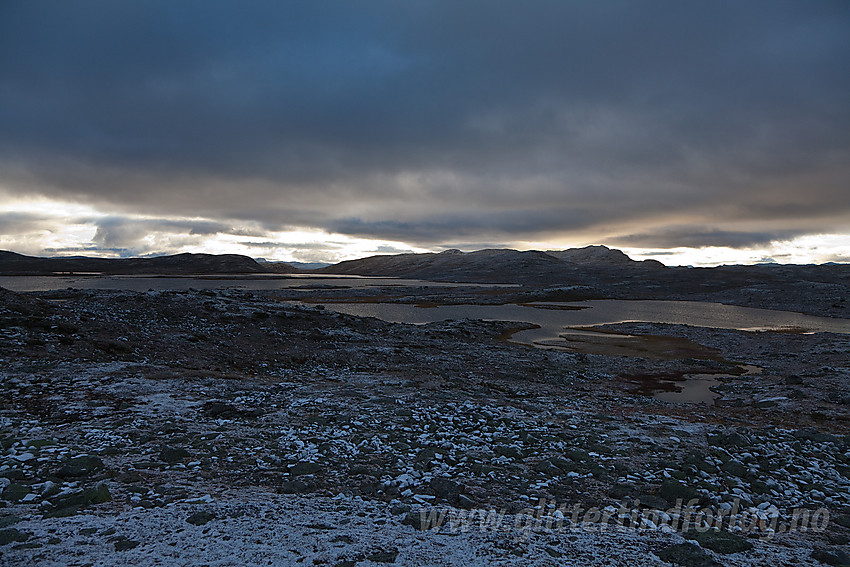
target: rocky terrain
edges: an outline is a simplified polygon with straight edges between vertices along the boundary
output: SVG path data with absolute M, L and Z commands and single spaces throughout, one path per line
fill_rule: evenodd
M 838 565 L 850 562 L 849 335 L 748 332 L 636 323 L 608 326 L 635 336 L 674 337 L 699 346 L 688 358 L 613 356 L 532 348 L 507 341 L 518 324 L 469 320 L 410 325 L 334 313 L 315 302 L 349 300 L 429 303 L 572 299 L 600 291 L 589 288 L 394 287 L 381 289 L 312 289 L 247 292 L 234 289 L 146 292 L 65 290 L 24 294 L 0 291 L 0 565 L 377 565 Z M 693 373 L 716 373 L 720 397 L 713 405 L 660 401 L 655 392 L 673 389 Z M 808 313 L 823 314 L 821 295 L 799 298 Z M 759 372 L 743 375 L 742 364 L 758 367 Z M 842 293 L 835 282 L 822 293 Z

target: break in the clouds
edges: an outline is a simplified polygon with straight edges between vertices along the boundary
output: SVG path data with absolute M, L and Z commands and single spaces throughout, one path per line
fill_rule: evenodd
M 9 207 L 0 222 L 0 242 L 26 252 L 76 242 L 80 248 L 142 253 L 195 249 L 228 242 L 274 251 L 275 235 L 320 234 L 331 244 L 358 242 L 359 249 L 417 250 L 483 243 L 553 247 L 598 242 L 657 249 L 720 247 L 749 249 L 819 234 L 850 234 L 850 4 L 844 1 L 590 2 L 167 2 L 32 2 L 8 0 L 0 3 L 0 191 Z M 14 208 L 13 203 L 36 200 L 90 207 L 96 216 L 42 221 Z M 335 259 L 340 246 L 297 249 L 282 242 L 286 257 Z

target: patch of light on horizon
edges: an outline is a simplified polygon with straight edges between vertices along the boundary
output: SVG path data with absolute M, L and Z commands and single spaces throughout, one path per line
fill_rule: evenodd
M 656 260 L 668 266 L 695 266 L 702 267 L 729 264 L 755 264 L 769 257 L 767 250 L 739 249 L 727 247 L 717 247 L 695 248 L 679 247 L 661 250 L 657 249 L 629 248 L 624 247 L 620 249 L 634 260 L 642 260 L 651 259 Z
M 16 199 L 10 200 L 0 203 L 0 213 L 20 213 L 64 218 L 73 217 L 102 217 L 107 215 L 88 205 L 45 198 L 35 199 Z
M 830 262 L 850 262 L 850 234 L 825 234 L 823 235 L 807 235 L 788 240 L 772 242 L 768 245 L 756 248 L 739 249 L 728 247 L 687 248 L 681 247 L 666 249 L 622 248 L 623 251 L 635 260 L 655 259 L 669 266 L 713 266 L 725 264 L 747 264 L 768 263 L 791 264 L 818 264 Z
M 322 262 L 333 263 L 383 253 L 384 249 L 400 252 L 428 252 L 429 250 L 394 241 L 378 240 L 359 238 L 317 230 L 304 229 L 269 233 L 261 237 L 255 236 L 244 236 L 221 233 L 207 237 L 198 243 L 182 247 L 180 252 L 212 253 L 217 254 L 241 254 L 269 260 L 287 262 Z
M 9 213 L 25 214 L 48 221 L 49 228 L 14 234 L 0 234 L 0 248 L 30 255 L 84 255 L 112 257 L 122 254 L 138 255 L 183 253 L 241 254 L 278 261 L 325 262 L 331 263 L 375 254 L 395 252 L 426 252 L 430 250 L 395 241 L 360 238 L 313 229 L 304 229 L 265 233 L 261 236 L 220 233 L 212 235 L 197 235 L 159 231 L 140 237 L 135 245 L 123 251 L 110 250 L 97 246 L 94 240 L 97 219 L 113 216 L 88 205 L 48 199 L 34 198 L 9 200 L 0 203 L 0 214 Z M 212 219 L 181 216 L 168 217 L 132 214 L 118 215 L 129 220 L 207 221 Z
M 157 231 L 138 238 L 137 244 L 127 249 L 108 249 L 100 247 L 94 242 L 97 220 L 115 214 L 101 211 L 90 205 L 42 198 L 6 199 L 0 202 L 0 213 L 20 213 L 43 219 L 48 222 L 27 232 L 0 234 L 0 248 L 32 255 L 72 255 L 82 254 L 98 256 L 169 254 L 188 252 L 221 254 L 232 253 L 276 261 L 317 262 L 331 263 L 373 255 L 412 252 L 419 253 L 437 251 L 445 247 L 430 249 L 398 241 L 362 238 L 307 228 L 248 235 L 221 233 L 210 235 Z M 654 259 L 668 265 L 712 266 L 722 264 L 753 264 L 763 262 L 794 264 L 837 262 L 850 262 L 850 234 L 824 234 L 801 236 L 790 240 L 778 241 L 756 248 L 707 247 L 703 248 L 672 247 L 668 249 L 620 248 L 635 260 Z M 522 241 L 506 242 L 503 246 L 524 250 L 560 249 L 605 243 L 585 241 L 578 242 L 550 241 Z M 207 221 L 214 220 L 194 217 L 118 214 L 129 220 Z M 477 249 L 473 242 L 462 247 L 469 251 Z M 246 222 L 241 224 L 245 228 L 253 223 Z
M 66 218 L 85 218 L 90 219 L 117 216 L 130 220 L 148 220 L 155 221 L 159 220 L 178 221 L 207 221 L 212 220 L 203 217 L 191 216 L 170 216 L 143 214 L 114 213 L 104 212 L 90 205 L 46 198 L 20 199 L 19 198 L 0 203 L 0 213 L 18 213 L 31 214 L 35 216 Z
M 49 256 L 56 255 L 63 255 L 63 251 L 67 249 L 76 250 L 72 254 L 80 254 L 82 250 L 91 248 L 93 238 L 97 228 L 93 225 L 87 224 L 75 224 L 70 223 L 57 225 L 52 230 L 39 230 L 31 233 L 15 234 L 0 234 L 0 249 L 16 251 L 23 254 L 36 255 L 44 253 Z M 115 254 L 106 253 L 111 256 Z

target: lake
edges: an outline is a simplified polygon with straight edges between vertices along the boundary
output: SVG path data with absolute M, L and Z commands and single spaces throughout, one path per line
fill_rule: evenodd
M 681 324 L 702 327 L 751 331 L 819 332 L 850 333 L 850 320 L 812 316 L 792 312 L 741 307 L 709 302 L 640 300 L 594 300 L 574 303 L 532 303 L 520 305 L 455 305 L 424 308 L 406 304 L 370 303 L 324 303 L 327 309 L 359 316 L 369 316 L 392 322 L 421 323 L 463 319 L 477 319 L 525 322 L 540 325 L 537 329 L 523 330 L 513 334 L 510 341 L 542 348 L 556 348 L 592 353 L 620 354 L 627 356 L 670 356 L 670 342 L 674 341 L 673 347 L 698 350 L 701 346 L 686 340 L 667 337 L 633 337 L 625 334 L 595 332 L 586 328 L 599 325 L 634 322 Z M 723 374 L 685 374 L 684 380 L 652 394 L 656 399 L 679 403 L 713 404 L 720 396 L 712 389 L 721 384 L 718 378 Z M 759 372 L 757 367 L 741 364 L 747 375 Z M 641 349 L 629 348 L 629 343 L 635 343 Z
M 128 275 L 116 276 L 94 275 L 16 276 L 0 276 L 0 287 L 19 292 L 38 291 L 48 291 L 68 288 L 143 291 L 158 290 L 217 289 L 233 288 L 258 291 L 291 288 L 311 288 L 330 287 L 349 288 L 382 287 L 390 286 L 431 288 L 438 287 L 518 287 L 513 284 L 484 284 L 441 282 L 383 277 L 368 277 L 347 275 L 291 274 L 248 274 L 240 275 L 165 276 L 155 275 Z
M 392 322 L 423 323 L 457 319 L 479 319 L 524 322 L 540 325 L 539 329 L 525 330 L 515 334 L 512 340 L 529 344 L 556 341 L 565 333 L 581 333 L 573 328 L 632 322 L 680 324 L 703 327 L 752 331 L 774 331 L 850 333 L 850 320 L 813 316 L 792 312 L 734 306 L 717 303 L 689 301 L 631 300 L 593 300 L 573 303 L 538 303 L 498 305 L 452 305 L 432 307 L 419 307 L 408 304 L 374 303 L 324 303 L 327 309 L 359 316 L 369 316 Z
M 616 333 L 598 333 L 587 328 L 600 325 L 633 322 L 678 324 L 712 328 L 752 331 L 780 331 L 809 333 L 826 332 L 850 334 L 850 320 L 812 316 L 793 312 L 743 307 L 708 302 L 645 300 L 594 300 L 572 303 L 542 302 L 500 305 L 450 305 L 430 307 L 393 303 L 322 303 L 327 309 L 352 315 L 373 317 L 387 321 L 418 324 L 448 320 L 471 319 L 511 321 L 534 324 L 540 327 L 513 333 L 511 341 L 541 348 L 563 348 L 588 352 L 628 353 L 628 345 L 621 339 L 636 341 L 642 338 Z M 0 276 L 0 286 L 16 291 L 45 291 L 68 288 L 87 289 L 119 289 L 136 291 L 238 288 L 248 290 L 302 289 L 385 287 L 413 287 L 425 289 L 433 287 L 516 287 L 496 284 L 473 284 L 372 277 L 303 274 L 291 275 L 270 274 L 266 275 L 189 276 L 182 277 L 73 275 L 64 276 Z M 674 391 L 657 393 L 655 397 L 669 401 L 710 403 L 718 396 L 710 389 L 718 384 L 714 375 L 692 375 Z M 590 350 L 581 345 L 586 336 Z

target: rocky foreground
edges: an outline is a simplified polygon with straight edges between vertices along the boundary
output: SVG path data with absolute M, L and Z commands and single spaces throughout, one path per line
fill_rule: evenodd
M 6 565 L 462 565 L 837 565 L 850 563 L 849 337 L 845 336 L 737 332 L 654 325 L 622 325 L 631 334 L 683 336 L 714 354 L 685 360 L 619 357 L 527 348 L 504 341 L 517 324 L 462 321 L 413 326 L 352 317 L 293 302 L 294 296 L 233 290 L 143 293 L 69 290 L 25 295 L 0 290 L 0 563 Z M 653 398 L 654 383 L 694 372 L 722 372 L 721 398 L 713 405 L 670 403 Z M 759 366 L 761 373 L 745 376 L 735 369 L 744 363 Z

